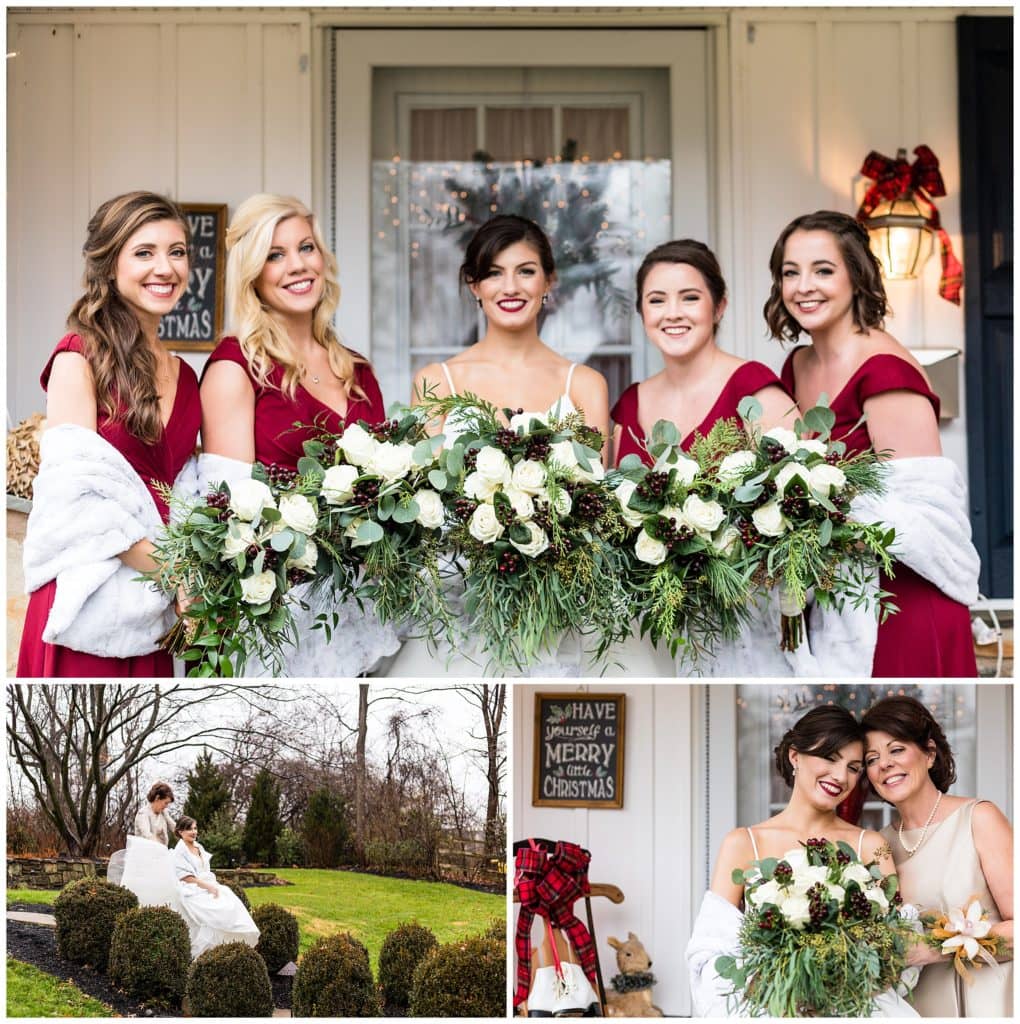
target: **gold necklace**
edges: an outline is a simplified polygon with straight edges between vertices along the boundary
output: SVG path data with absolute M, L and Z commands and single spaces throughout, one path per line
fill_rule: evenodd
M 921 835 L 917 843 L 912 847 L 908 846 L 903 837 L 903 819 L 901 814 L 901 819 L 898 832 L 901 845 L 908 855 L 908 857 L 912 857 L 925 841 L 928 830 L 931 825 L 936 813 L 943 795 L 939 790 L 937 798 L 929 816 L 921 830 Z

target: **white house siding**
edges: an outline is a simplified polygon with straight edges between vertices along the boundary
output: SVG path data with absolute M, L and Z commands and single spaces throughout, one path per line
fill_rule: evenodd
M 260 189 L 294 193 L 324 209 L 327 132 L 320 103 L 330 80 L 320 36 L 335 24 L 379 27 L 450 24 L 462 28 L 526 27 L 514 11 L 379 12 L 296 9 L 281 10 L 54 10 L 8 15 L 8 125 L 8 412 L 15 421 L 42 407 L 37 374 L 79 289 L 81 245 L 88 216 L 100 201 L 126 188 L 149 187 L 188 201 L 226 201 L 232 210 L 242 198 Z M 724 346 L 779 367 L 783 353 L 765 337 L 761 309 L 768 290 L 767 257 L 778 231 L 794 215 L 823 206 L 853 211 L 862 191 L 855 174 L 866 152 L 928 143 L 939 156 L 949 195 L 938 203 L 944 225 L 960 250 L 954 17 L 976 9 L 677 9 L 673 11 L 552 11 L 527 14 L 534 28 L 604 26 L 622 18 L 628 27 L 705 24 L 712 37 L 710 118 L 709 240 L 720 253 L 733 296 L 721 339 Z M 891 284 L 893 334 L 915 347 L 964 347 L 962 312 L 936 295 L 940 260 L 933 254 L 922 281 Z M 966 414 L 943 426 L 943 446 L 964 469 Z
M 516 684 L 513 688 L 513 840 L 537 837 L 576 842 L 593 852 L 589 880 L 620 886 L 626 899 L 620 905 L 603 898 L 592 899 L 598 953 L 606 986 L 617 971 L 614 951 L 607 945 L 608 936 L 625 939 L 629 930 L 636 933 L 649 951 L 658 981 L 653 998 L 666 1014 L 690 1014 L 683 954 L 691 917 L 693 860 L 701 844 L 692 841 L 698 812 L 692 775 L 698 746 L 697 727 L 692 707 L 694 687 L 685 684 L 569 686 L 566 680 L 542 685 Z M 531 792 L 534 749 L 534 693 L 583 691 L 625 693 L 624 806 L 617 810 L 532 807 Z M 582 902 L 574 910 L 586 921 Z

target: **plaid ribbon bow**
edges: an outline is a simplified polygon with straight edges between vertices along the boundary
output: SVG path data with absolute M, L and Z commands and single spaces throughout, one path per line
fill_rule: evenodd
M 926 223 L 939 239 L 941 252 L 942 272 L 939 284 L 939 295 L 958 306 L 961 300 L 962 266 L 955 255 L 947 232 L 941 227 L 940 218 L 932 197 L 944 197 L 946 192 L 937 157 L 927 145 L 919 145 L 913 151 L 917 158 L 912 165 L 905 158 L 903 149 L 895 160 L 872 150 L 864 160 L 860 173 L 874 182 L 865 195 L 855 217 L 863 223 L 881 202 L 894 200 L 903 196 L 912 196 L 926 212 Z
M 531 980 L 531 928 L 536 913 L 565 932 L 578 955 L 584 972 L 591 982 L 595 984 L 595 945 L 586 927 L 573 913 L 574 901 L 590 892 L 587 873 L 591 853 L 570 842 L 557 842 L 550 851 L 529 840 L 530 846 L 518 849 L 515 858 L 515 884 L 520 904 L 515 940 L 517 959 L 517 986 L 514 997 L 515 1008 L 527 999 Z

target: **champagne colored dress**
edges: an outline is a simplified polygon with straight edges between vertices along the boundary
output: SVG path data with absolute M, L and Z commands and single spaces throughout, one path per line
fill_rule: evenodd
M 896 827 L 888 826 L 881 831 L 891 847 L 904 900 L 915 905 L 922 913 L 928 911 L 941 912 L 963 907 L 975 896 L 988 912 L 990 920 L 997 923 L 1001 918 L 984 876 L 972 834 L 973 809 L 980 801 L 975 799 L 964 804 L 930 830 L 922 845 L 913 856 L 909 856 L 900 841 Z M 922 1017 L 1012 1017 L 1012 962 L 1001 963 L 997 971 L 987 965 L 971 971 L 971 984 L 963 981 L 947 956 L 946 963 L 926 964 L 914 993 L 913 1004 Z M 920 838 L 921 829 L 904 829 L 904 839 L 912 849 Z

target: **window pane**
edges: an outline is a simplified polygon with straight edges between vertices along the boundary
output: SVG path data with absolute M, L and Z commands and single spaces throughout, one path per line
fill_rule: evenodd
M 475 108 L 413 108 L 410 113 L 411 143 L 410 158 L 417 161 L 471 159 L 477 148 L 477 121 Z
M 553 137 L 553 112 L 550 107 L 488 107 L 485 111 L 485 137 L 484 150 L 489 160 L 511 162 L 529 159 L 538 164 L 555 157 Z
M 576 156 L 598 161 L 627 159 L 629 155 L 629 110 L 625 107 L 564 107 L 562 111 L 563 137 L 577 142 Z

